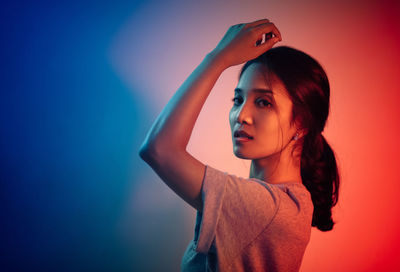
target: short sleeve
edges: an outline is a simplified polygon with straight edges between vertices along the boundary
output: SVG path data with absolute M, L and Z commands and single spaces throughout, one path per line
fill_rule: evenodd
M 216 246 L 223 254 L 227 258 L 234 258 L 239 252 L 256 238 L 262 231 L 266 229 L 273 219 L 277 212 L 280 202 L 279 189 L 274 186 L 257 179 L 249 178 L 243 178 L 220 171 L 208 165 L 206 165 L 202 188 L 202 194 L 203 208 L 202 212 L 197 211 L 197 217 L 199 221 L 198 236 L 196 251 L 207 254 L 212 246 Z

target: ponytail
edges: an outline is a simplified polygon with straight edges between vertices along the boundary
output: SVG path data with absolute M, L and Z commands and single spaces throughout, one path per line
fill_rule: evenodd
M 301 158 L 301 174 L 303 183 L 311 194 L 314 207 L 312 226 L 316 226 L 320 231 L 330 231 L 335 223 L 332 219 L 331 208 L 337 204 L 339 191 L 340 178 L 338 172 L 335 156 L 333 151 L 321 133 L 315 136 L 307 134 L 304 138 L 304 143 Z

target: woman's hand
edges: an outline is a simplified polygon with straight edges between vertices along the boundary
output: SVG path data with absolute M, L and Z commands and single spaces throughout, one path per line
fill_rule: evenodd
M 211 53 L 215 57 L 219 59 L 223 63 L 226 68 L 246 62 L 259 56 L 271 48 L 276 43 L 281 40 L 281 34 L 274 24 L 267 19 L 262 19 L 250 23 L 233 25 L 228 30 L 217 46 Z M 260 44 L 264 33 L 266 36 L 266 40 L 264 43 Z

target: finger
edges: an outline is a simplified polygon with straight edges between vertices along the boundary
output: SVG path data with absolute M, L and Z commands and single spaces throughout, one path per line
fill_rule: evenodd
M 248 27 L 252 27 L 257 26 L 261 24 L 267 23 L 271 22 L 267 19 L 262 19 L 252 22 L 246 24 L 247 29 Z
M 276 37 L 278 37 L 280 41 L 281 40 L 282 40 L 281 34 L 278 28 L 272 23 L 270 23 L 270 28 L 271 26 L 270 30 L 268 30 L 268 26 L 265 26 L 265 31 L 266 31 L 269 38 Z M 261 26 L 260 28 L 262 28 Z M 273 37 L 272 35 L 273 33 Z M 267 32 L 268 31 L 270 32 Z
M 254 30 L 259 33 L 259 35 L 266 33 L 272 32 L 275 36 L 275 37 L 279 37 L 279 40 L 282 40 L 281 34 L 280 32 L 273 23 L 269 22 L 270 23 L 266 23 L 253 27 Z

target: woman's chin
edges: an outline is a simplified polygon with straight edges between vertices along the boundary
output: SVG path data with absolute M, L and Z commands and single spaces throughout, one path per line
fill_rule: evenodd
M 242 159 L 252 159 L 251 157 L 243 153 L 234 150 L 234 155 L 239 158 Z

